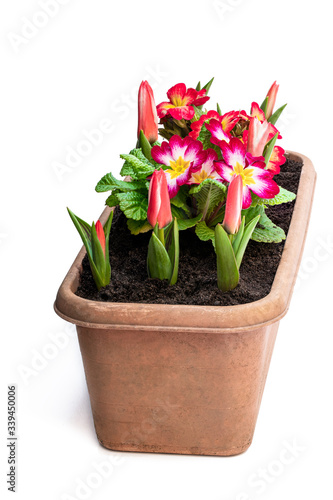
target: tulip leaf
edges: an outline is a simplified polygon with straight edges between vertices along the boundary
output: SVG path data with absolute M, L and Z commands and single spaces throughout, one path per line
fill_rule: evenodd
M 267 199 L 261 198 L 254 194 L 252 194 L 252 205 L 250 206 L 254 207 L 258 205 L 271 206 L 277 205 L 293 201 L 296 197 L 296 194 L 293 193 L 284 188 L 280 187 L 280 191 L 275 197 L 271 199 Z
M 196 87 L 196 90 L 199 91 L 201 90 L 201 85 L 200 81 L 199 81 Z
M 268 96 L 266 96 L 266 97 L 262 103 L 260 107 L 260 108 L 265 114 L 266 116 L 268 101 Z
M 232 240 L 232 245 L 235 255 L 236 255 L 243 237 L 245 225 L 245 216 L 243 216 L 241 224 L 238 231 L 234 236 Z
M 259 215 L 258 215 L 252 219 L 244 228 L 244 232 L 241 240 L 238 247 L 237 252 L 235 253 L 238 270 L 240 266 L 246 249 L 246 248 L 254 230 L 261 216 Z
M 139 143 L 143 153 L 146 158 L 150 161 L 152 160 L 151 151 L 152 147 L 150 144 L 143 131 L 141 129 L 139 137 Z
M 157 278 L 162 280 L 165 279 L 169 280 L 173 270 L 170 258 L 164 246 L 155 233 L 153 232 L 149 242 L 148 248 L 147 265 L 148 270 L 148 274 L 150 278 Z
M 276 133 L 275 135 L 269 143 L 266 149 L 265 154 L 265 160 L 266 166 L 267 166 L 270 160 L 274 147 L 278 137 L 279 133 Z
M 112 225 L 113 217 L 114 213 L 113 210 L 112 210 L 105 225 L 104 224 L 105 243 L 106 252 L 110 251 L 109 250 L 109 241 L 110 233 Z M 108 261 L 109 259 L 107 258 L 106 260 Z
M 152 229 L 152 227 L 147 220 L 141 220 L 127 219 L 127 224 L 129 231 L 130 229 L 131 234 L 136 235 L 147 232 Z
M 91 226 L 87 223 L 78 217 L 68 208 L 67 209 L 69 214 L 77 230 L 86 249 L 89 258 L 92 258 L 91 237 Z
M 268 122 L 273 123 L 271 124 L 275 125 L 279 118 L 282 113 L 287 105 L 287 103 L 276 110 L 268 120 Z
M 217 111 L 219 115 L 222 115 L 222 113 L 219 103 L 217 103 Z
M 239 281 L 239 273 L 234 252 L 228 235 L 224 229 L 220 224 L 217 224 L 215 228 L 215 248 L 217 259 L 217 268 L 218 288 L 224 292 L 234 289 L 237 285 Z
M 118 193 L 117 196 L 119 200 L 119 204 L 120 208 L 124 213 L 127 218 L 137 220 L 143 220 L 147 219 L 148 201 L 148 196 L 139 192 L 127 192 L 123 193 Z
M 174 285 L 177 281 L 178 277 L 179 259 L 179 232 L 177 220 L 178 219 L 174 218 L 169 235 L 170 241 L 167 246 L 168 250 L 168 254 L 172 265 L 172 271 L 169 280 L 169 285 Z
M 109 284 L 111 277 L 111 269 L 109 261 L 109 237 L 113 216 L 113 212 L 111 212 L 107 221 L 104 227 L 104 232 L 106 240 L 106 254 L 104 257 L 104 252 L 98 239 L 96 229 L 94 223 L 91 226 L 81 219 L 68 209 L 67 209 L 72 220 L 80 235 L 86 249 L 93 277 L 98 289 Z

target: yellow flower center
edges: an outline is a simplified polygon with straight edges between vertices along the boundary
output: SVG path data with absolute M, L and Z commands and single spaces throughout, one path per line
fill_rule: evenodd
M 212 179 L 214 178 L 213 175 L 208 175 L 208 174 L 205 170 L 201 170 L 201 171 L 192 174 L 192 179 L 193 179 L 195 183 L 199 184 L 203 181 L 207 179 Z
M 256 183 L 253 179 L 253 169 L 249 168 L 244 169 L 242 165 L 237 162 L 234 168 L 232 175 L 240 175 L 242 178 L 243 182 L 243 186 L 254 184 Z
M 180 96 L 176 96 L 172 98 L 172 103 L 173 103 L 175 107 L 179 107 L 183 106 L 184 102 L 182 98 Z
M 188 168 L 190 164 L 190 161 L 186 161 L 180 156 L 177 161 L 172 161 L 171 159 L 170 163 L 171 171 L 169 168 L 167 171 L 170 175 L 172 180 L 173 179 L 184 173 Z

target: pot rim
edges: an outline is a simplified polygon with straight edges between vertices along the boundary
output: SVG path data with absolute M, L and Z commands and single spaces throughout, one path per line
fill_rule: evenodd
M 245 304 L 228 306 L 187 305 L 101 302 L 78 297 L 75 293 L 78 286 L 82 260 L 86 252 L 83 246 L 80 251 L 59 289 L 54 306 L 55 312 L 62 318 L 79 326 L 107 329 L 111 328 L 119 330 L 134 329 L 138 330 L 169 331 L 223 333 L 253 330 L 278 321 L 287 313 L 301 260 L 307 232 L 314 193 L 316 174 L 311 159 L 297 152 L 287 151 L 286 156 L 290 159 L 303 161 L 303 165 L 293 214 L 281 259 L 269 294 L 259 300 Z M 100 220 L 104 224 L 111 210 L 108 206 L 102 213 Z

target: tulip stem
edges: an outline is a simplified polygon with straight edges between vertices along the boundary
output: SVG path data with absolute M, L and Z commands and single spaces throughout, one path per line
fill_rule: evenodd
M 158 237 L 161 242 L 165 248 L 164 228 L 160 229 L 159 227 L 158 229 Z

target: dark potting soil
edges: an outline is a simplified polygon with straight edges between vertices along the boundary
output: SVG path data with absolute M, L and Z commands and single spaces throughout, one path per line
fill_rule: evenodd
M 211 242 L 201 242 L 192 230 L 180 231 L 180 257 L 178 282 L 170 287 L 167 282 L 147 277 L 146 261 L 148 244 L 151 232 L 135 236 L 130 234 L 126 224 L 126 219 L 120 210 L 116 209 L 114 215 L 110 238 L 110 260 L 112 273 L 111 284 L 98 292 L 92 276 L 87 255 L 83 260 L 83 268 L 78 289 L 76 295 L 87 299 L 99 301 L 199 305 L 234 305 L 252 302 L 265 297 L 270 291 L 281 257 L 285 241 L 277 244 L 258 243 L 250 240 L 240 270 L 240 282 L 234 290 L 223 294 L 217 287 L 216 256 Z M 302 163 L 292 160 L 288 160 L 281 168 L 281 172 L 275 179 L 279 185 L 297 194 Z M 266 212 L 272 221 L 287 233 L 289 228 L 295 202 L 269 207 Z

